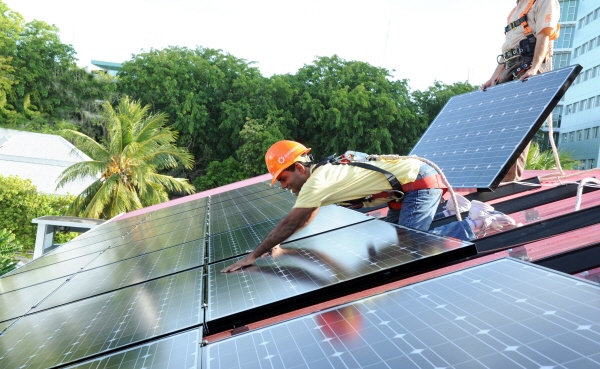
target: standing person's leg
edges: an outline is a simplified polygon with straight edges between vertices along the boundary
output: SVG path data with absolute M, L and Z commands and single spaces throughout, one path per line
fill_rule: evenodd
M 529 150 L 530 143 L 528 143 L 517 160 L 509 170 L 508 172 L 502 180 L 502 182 L 508 182 L 519 181 L 522 177 L 523 172 L 526 166 L 526 163 Z

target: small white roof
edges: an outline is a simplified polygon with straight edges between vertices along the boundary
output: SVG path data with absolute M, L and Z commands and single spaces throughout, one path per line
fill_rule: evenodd
M 6 176 L 15 175 L 24 179 L 30 179 L 37 188 L 39 192 L 63 195 L 68 194 L 77 195 L 97 179 L 90 176 L 84 180 L 72 182 L 56 191 L 56 181 L 62 172 L 68 167 L 79 162 L 92 160 L 61 136 L 48 134 L 34 133 L 0 128 L 0 175 Z

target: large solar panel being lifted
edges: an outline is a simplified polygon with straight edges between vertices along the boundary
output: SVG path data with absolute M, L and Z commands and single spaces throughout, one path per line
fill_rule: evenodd
M 230 321 L 240 322 L 240 316 L 255 318 L 263 313 L 273 314 L 275 302 L 290 309 L 295 304 L 307 302 L 309 292 L 313 298 L 320 294 L 330 299 L 332 294 L 339 293 L 349 286 L 348 281 L 359 282 L 363 289 L 369 277 L 381 281 L 381 273 L 387 273 L 394 267 L 394 273 L 403 274 L 414 270 L 417 266 L 421 268 L 432 268 L 440 262 L 474 254 L 476 248 L 470 243 L 439 237 L 423 232 L 408 229 L 377 220 L 373 220 L 288 243 L 272 251 L 273 258 L 260 258 L 255 265 L 233 273 L 221 274 L 221 270 L 238 259 L 208 265 L 208 306 L 206 314 L 207 327 L 211 328 L 211 321 L 216 326 L 227 326 Z
M 28 368 L 45 368 L 65 364 L 150 339 L 157 339 L 187 328 L 197 328 L 201 323 L 202 280 L 203 268 L 199 268 L 166 277 L 36 313 L 28 314 L 7 328 L 0 340 L 1 353 L 0 366 L 5 369 Z
M 124 369 L 128 368 L 143 369 L 177 369 L 198 368 L 198 363 L 199 357 L 198 353 L 202 335 L 199 329 L 186 332 L 143 345 L 137 346 L 128 350 L 120 352 L 77 365 L 68 368 L 87 369 Z
M 453 97 L 447 103 L 409 154 L 429 159 L 440 167 L 453 187 L 458 188 L 473 188 L 492 189 L 496 187 L 551 112 L 582 68 L 579 64 L 534 76 L 523 82 L 518 80 L 488 88 L 485 92 L 477 91 Z
M 268 234 L 273 228 L 283 217 L 278 217 L 249 226 L 232 230 L 209 237 L 208 253 L 210 263 L 241 255 L 252 251 Z M 314 220 L 307 226 L 287 239 L 284 243 L 354 224 L 374 219 L 373 218 L 354 211 L 333 205 L 325 206 L 320 208 Z
M 269 368 L 475 368 L 501 369 L 513 368 L 600 368 L 600 345 L 598 325 L 600 286 L 513 259 L 503 259 L 481 265 L 331 309 L 209 344 L 202 348 L 202 369 Z

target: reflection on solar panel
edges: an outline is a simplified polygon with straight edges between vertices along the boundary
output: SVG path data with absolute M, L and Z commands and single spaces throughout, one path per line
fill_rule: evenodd
M 68 284 L 51 295 L 40 305 L 40 309 L 45 309 L 121 288 L 199 266 L 204 265 L 204 245 L 193 242 L 154 252 L 78 273 L 69 280 Z
M 473 254 L 475 250 L 472 244 L 451 239 L 446 239 L 422 232 L 407 229 L 377 220 L 374 220 L 288 243 L 273 251 L 273 258 L 257 260 L 257 265 L 233 273 L 223 274 L 219 272 L 236 259 L 214 264 L 208 266 L 208 294 L 207 325 L 211 329 L 211 321 L 216 326 L 226 326 L 231 321 L 239 321 L 239 313 L 255 317 L 267 311 L 272 315 L 275 310 L 272 303 L 284 304 L 287 309 L 292 307 L 290 298 L 298 298 L 294 303 L 304 302 L 310 300 L 306 294 L 311 291 L 324 295 L 328 298 L 343 290 L 341 283 L 361 278 L 362 288 L 366 284 L 365 277 L 381 279 L 380 273 L 390 272 L 390 268 L 395 268 L 399 274 L 405 274 L 418 265 L 425 268 L 431 268 L 443 259 L 452 258 Z
M 453 187 L 460 188 L 495 188 L 548 116 L 582 68 L 579 64 L 531 77 L 525 82 L 517 81 L 506 83 L 490 88 L 486 92 L 476 91 L 451 98 L 410 153 L 433 161 L 440 167 Z
M 511 259 L 502 259 L 328 310 L 210 344 L 201 349 L 204 369 L 237 368 L 523 368 L 600 368 L 600 344 L 598 326 L 600 286 Z
M 66 281 L 66 278 L 62 278 L 42 283 L 32 286 L 6 293 L 0 294 L 0 322 L 11 319 L 17 318 L 26 314 L 31 308 L 40 302 L 53 291 Z
M 84 369 L 125 368 L 164 369 L 198 368 L 198 350 L 201 337 L 201 332 L 197 329 L 191 331 L 176 335 L 144 345 L 138 346 L 131 349 L 108 356 L 81 364 L 70 368 Z
M 209 263 L 214 262 L 241 255 L 251 251 L 262 241 L 273 228 L 283 217 L 279 217 L 249 226 L 232 230 L 209 237 Z M 310 236 L 357 223 L 374 219 L 370 217 L 357 212 L 333 205 L 320 208 L 318 213 L 313 222 L 289 238 L 283 243 Z
M 0 279 L 0 293 L 4 293 L 23 288 L 54 279 L 69 276 L 77 272 L 88 264 L 99 255 L 99 253 L 95 253 L 53 264 L 47 266 L 22 273 L 6 276 Z
M 25 367 L 30 368 L 45 368 L 76 360 L 151 338 L 157 338 L 179 330 L 201 324 L 200 309 L 202 298 L 202 269 L 200 268 L 141 284 L 26 316 L 8 329 L 0 339 L 3 354 L 0 358 L 0 367 L 8 369 Z

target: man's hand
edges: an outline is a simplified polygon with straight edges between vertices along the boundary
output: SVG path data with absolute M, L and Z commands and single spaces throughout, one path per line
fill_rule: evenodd
M 537 68 L 535 71 L 533 67 L 525 71 L 519 78 L 521 81 L 525 81 L 528 78 L 537 74 Z
M 241 259 L 235 263 L 223 269 L 221 272 L 224 273 L 232 272 L 240 269 L 246 266 L 249 266 L 255 263 L 256 258 L 251 253 L 247 255 L 242 259 Z
M 495 80 L 493 79 L 491 79 L 487 81 L 481 86 L 481 90 L 485 91 L 487 88 L 495 85 Z

